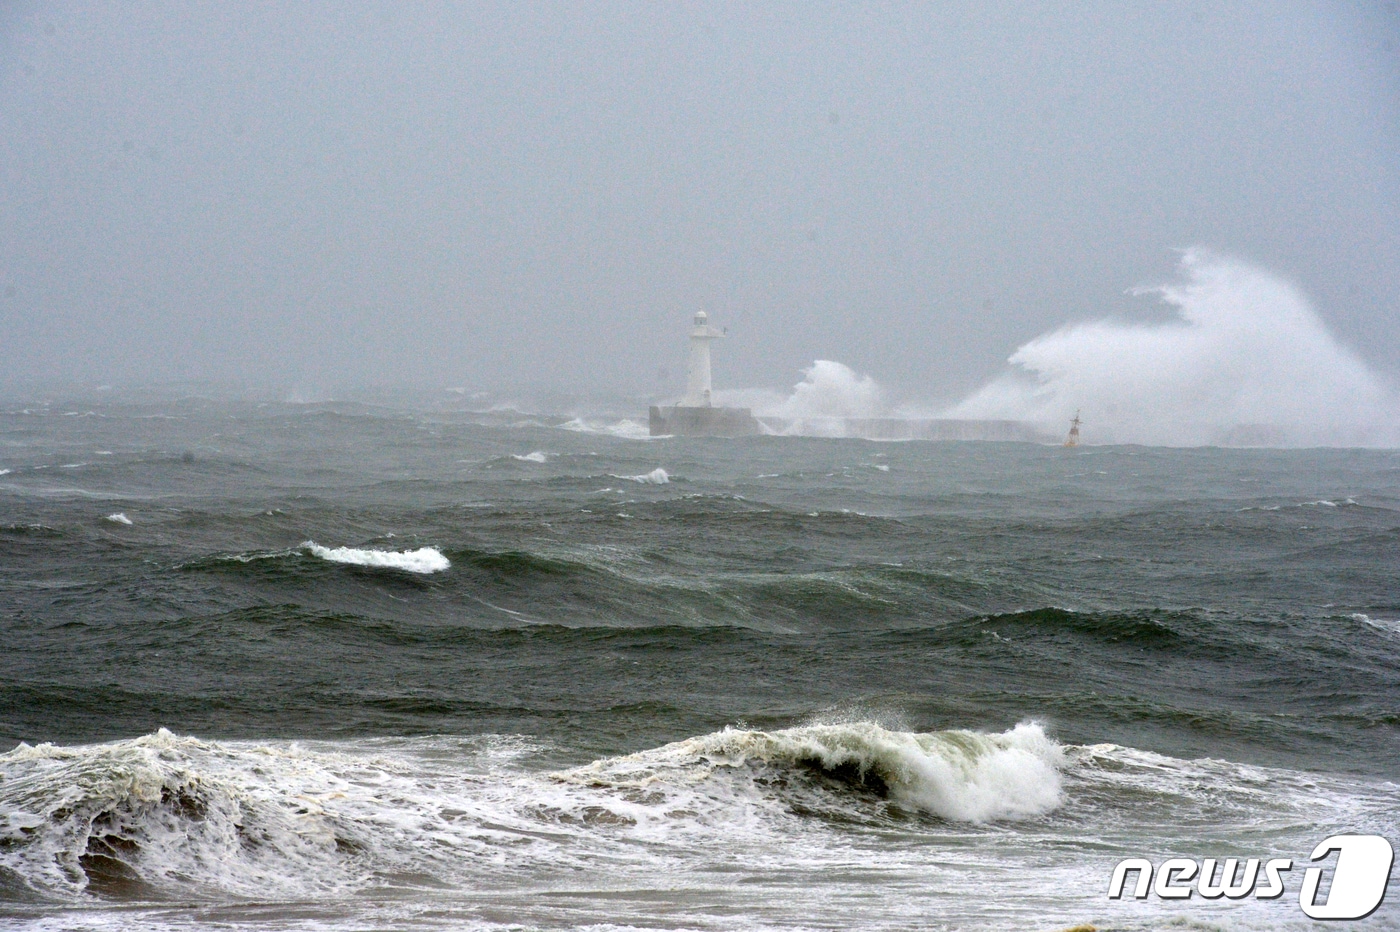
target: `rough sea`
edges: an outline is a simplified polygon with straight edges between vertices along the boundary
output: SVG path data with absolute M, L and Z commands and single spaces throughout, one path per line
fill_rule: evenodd
M 1400 452 L 1371 450 L 1190 449 L 793 438 L 647 439 L 639 422 L 342 403 L 300 404 L 92 398 L 0 404 L 0 926 L 25 929 L 296 930 L 696 929 L 1312 929 L 1298 893 L 1314 845 L 1335 833 L 1371 833 L 1400 844 Z M 1126 858 L 1291 858 L 1281 898 L 1108 898 L 1113 865 Z M 1400 928 L 1400 878 L 1382 906 L 1352 928 Z

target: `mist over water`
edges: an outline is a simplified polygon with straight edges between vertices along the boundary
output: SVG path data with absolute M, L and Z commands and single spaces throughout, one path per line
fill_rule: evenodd
M 1223 444 L 1269 446 L 1390 446 L 1400 437 L 1396 390 L 1332 336 L 1299 289 L 1264 269 L 1196 247 L 1183 253 L 1180 282 L 1136 291 L 1156 295 L 1174 310 L 1172 319 L 1157 324 L 1134 324 L 1108 319 L 1076 324 L 1043 335 L 1020 347 L 1007 361 L 1015 368 L 948 410 L 945 416 L 967 418 L 1014 418 L 1057 430 L 1078 410 L 1084 415 L 1087 436 L 1097 441 L 1179 446 Z

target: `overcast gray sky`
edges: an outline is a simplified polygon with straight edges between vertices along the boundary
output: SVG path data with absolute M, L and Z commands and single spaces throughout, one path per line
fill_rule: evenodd
M 1400 9 L 1393 3 L 974 3 L 931 4 L 414 3 L 9 3 L 0 7 L 0 357 L 6 379 L 154 380 L 204 378 L 325 387 L 372 381 L 491 387 L 554 385 L 649 391 L 663 366 L 679 384 L 688 316 L 703 306 L 732 336 L 716 350 L 716 385 L 790 385 L 814 358 L 838 359 L 905 395 L 952 398 L 992 378 L 1021 343 L 1074 320 L 1161 318 L 1163 306 L 1125 290 L 1172 279 L 1178 248 L 1199 244 L 1255 263 L 1299 285 L 1340 341 L 1393 378 L 1400 370 Z

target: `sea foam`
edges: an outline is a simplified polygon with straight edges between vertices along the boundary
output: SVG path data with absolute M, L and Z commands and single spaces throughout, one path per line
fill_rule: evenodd
M 328 548 L 307 540 L 301 545 L 311 554 L 327 561 L 372 568 L 390 569 L 422 574 L 429 574 L 450 569 L 450 562 L 436 547 L 424 547 L 416 550 L 399 552 L 352 548 L 348 547 Z
M 1080 878 L 1069 899 L 1102 902 L 1099 873 L 1085 870 L 1086 850 L 1111 866 L 1112 851 L 1127 841 L 1147 851 L 1168 850 L 1185 837 L 1255 837 L 1262 827 L 1284 830 L 1283 851 L 1342 827 L 1368 826 L 1393 835 L 1398 790 L 1393 783 L 1271 769 L 1206 759 L 1184 760 L 1112 745 L 1060 747 L 1032 723 L 996 735 L 969 731 L 903 732 L 865 721 L 765 731 L 731 728 L 561 772 L 540 771 L 558 752 L 521 736 L 483 735 L 289 742 L 207 741 L 166 732 L 85 747 L 25 746 L 0 754 L 0 872 L 12 897 L 20 885 L 42 896 L 92 905 L 91 894 L 128 901 L 229 895 L 268 903 L 337 897 L 370 886 L 437 895 L 450 888 L 472 897 L 489 890 L 614 889 L 620 876 L 639 889 L 669 889 L 695 880 L 709 900 L 717 875 L 744 891 L 725 928 L 767 927 L 747 910 L 764 896 L 791 896 L 796 883 L 813 882 L 825 898 L 848 877 L 848 892 L 864 904 L 882 870 L 897 878 L 936 876 L 942 899 L 985 896 L 989 868 L 998 895 L 1042 895 L 1053 880 Z M 1048 874 L 1003 869 L 1023 862 L 1026 850 L 1039 851 Z M 1034 818 L 1055 809 L 1055 818 L 980 829 L 977 824 Z M 1025 928 L 1024 915 L 989 927 Z M 397 926 L 402 922 L 360 921 L 354 925 Z M 944 819 L 907 818 L 915 810 Z M 913 904 L 923 915 L 937 900 Z
M 106 516 L 105 520 L 115 523 L 129 526 L 134 523 L 123 513 L 119 512 Z

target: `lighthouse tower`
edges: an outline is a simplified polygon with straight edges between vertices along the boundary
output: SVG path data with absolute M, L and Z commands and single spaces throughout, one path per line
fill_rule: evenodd
M 649 431 L 651 436 L 724 437 L 754 436 L 764 431 L 749 408 L 715 407 L 712 398 L 710 343 L 725 336 L 723 331 L 709 326 L 707 313 L 700 311 L 694 315 L 694 325 L 689 335 L 689 350 L 686 393 L 675 405 L 652 405 L 649 411 Z
M 696 313 L 693 328 L 690 334 L 690 347 L 687 371 L 687 388 L 685 396 L 679 403 L 679 407 L 699 407 L 708 408 L 712 406 L 711 387 L 710 342 L 724 337 L 723 332 L 708 325 L 708 315 L 703 310 Z

